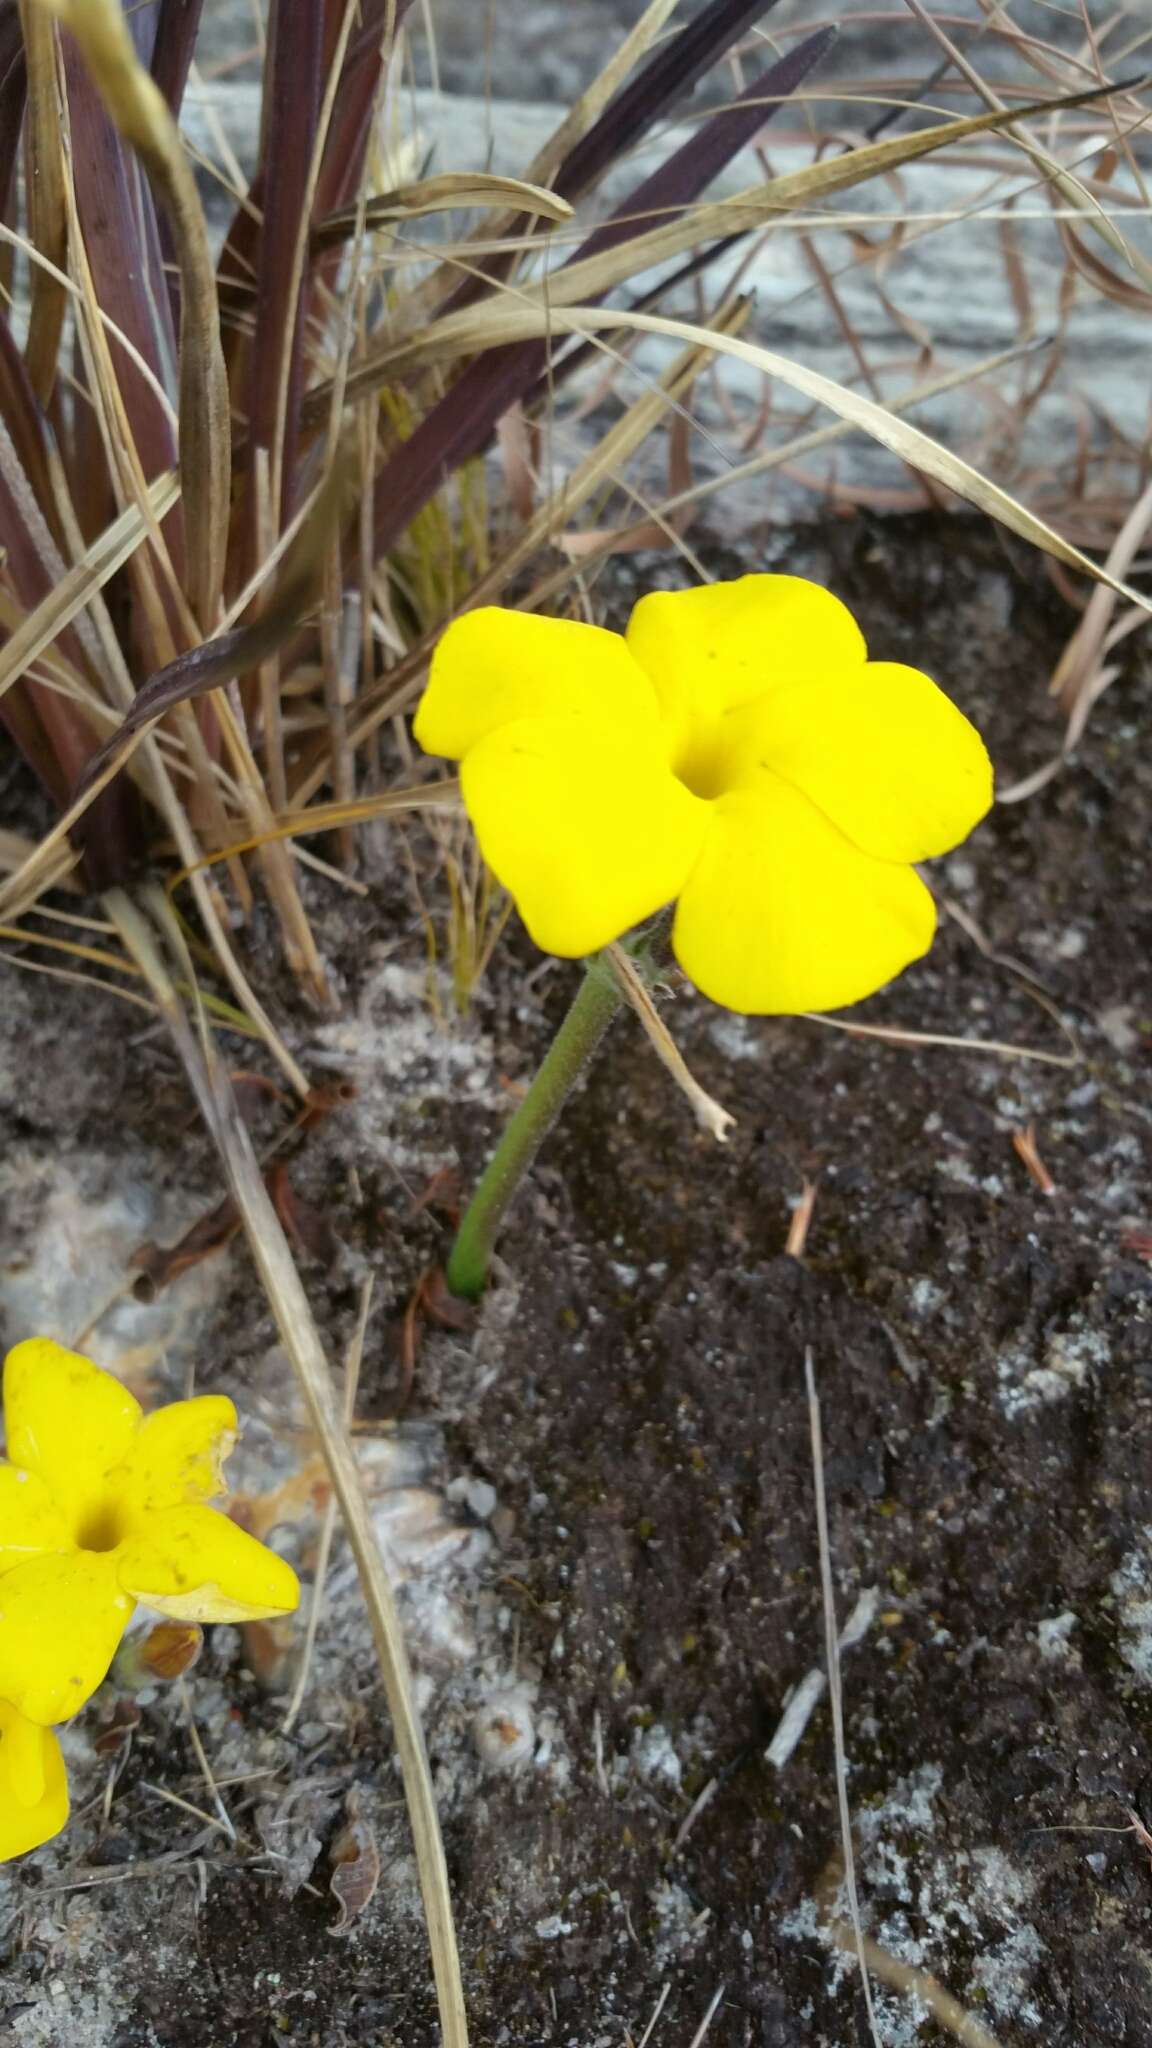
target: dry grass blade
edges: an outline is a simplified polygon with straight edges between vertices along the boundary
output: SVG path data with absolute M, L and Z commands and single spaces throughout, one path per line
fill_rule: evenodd
M 1079 94 L 1034 103 L 1024 107 L 953 119 L 898 137 L 859 146 L 774 179 L 766 185 L 735 196 L 728 204 L 734 207 L 755 203 L 758 195 L 771 212 L 792 211 L 876 177 L 898 169 L 925 156 L 978 135 L 1002 131 L 1020 119 L 1068 111 L 1107 96 L 1114 88 L 1096 87 Z M 1089 207 L 1096 204 L 1085 194 Z
M 692 344 L 740 360 L 826 406 L 850 424 L 861 428 L 915 469 L 919 469 L 1044 552 L 1114 590 L 1151 615 L 1152 599 L 1111 575 L 993 481 L 937 441 L 875 401 L 802 364 L 747 341 L 680 320 L 632 311 L 549 307 L 547 315 L 504 303 L 471 317 L 478 328 L 482 325 L 487 339 L 514 340 L 550 331 L 582 334 L 623 327 Z
M 102 306 L 93 308 L 97 319 L 150 388 L 159 406 L 168 411 L 174 423 L 178 423 L 165 391 L 152 367 L 137 349 L 131 339 Z M 30 266 L 44 270 L 70 298 L 79 301 L 84 296 L 80 288 L 68 274 L 50 261 L 42 252 L 4 223 L 0 222 L 0 242 L 9 251 L 21 251 L 28 259 Z M 42 0 L 33 0 L 38 7 Z
M 1037 103 L 1022 109 L 948 121 L 909 135 L 861 146 L 721 200 L 699 204 L 659 225 L 627 236 L 574 259 L 543 282 L 527 282 L 516 289 L 526 307 L 534 302 L 551 316 L 582 301 L 599 298 L 646 270 L 724 236 L 750 231 L 778 217 L 976 135 L 1001 129 L 1015 119 L 1063 110 L 1101 98 L 1108 89 L 1098 87 L 1086 93 Z M 363 397 L 402 371 L 550 332 L 548 325 L 518 326 L 508 293 L 445 315 L 408 339 L 390 343 L 371 353 L 349 373 L 346 386 L 348 401 Z M 308 417 L 320 418 L 331 397 L 330 385 L 321 385 L 308 395 Z M 780 102 L 765 101 L 765 115 Z
M 722 2002 L 726 1987 L 722 1982 L 716 1989 L 688 2048 L 702 2048 L 714 2018 Z
M 96 965 L 102 965 L 118 972 L 139 977 L 139 969 L 130 961 L 103 948 L 90 946 L 0 922 L 0 940 L 35 944 L 50 950 L 63 952 Z
M 349 480 L 348 464 L 339 457 L 331 468 L 283 560 L 273 588 L 259 617 L 249 625 L 221 634 L 179 656 L 142 684 L 116 733 L 90 758 L 69 816 L 70 826 L 93 795 L 115 775 L 139 740 L 166 712 L 254 668 L 279 648 L 297 626 L 319 587 L 328 545 L 339 523 Z
M 679 0 L 649 0 L 649 5 L 599 75 L 576 102 L 525 172 L 528 183 L 547 188 L 562 168 L 567 174 L 565 196 L 580 197 L 587 181 L 581 167 L 584 140 L 591 137 L 621 87 L 659 37 L 664 26 L 679 4 Z M 483 230 L 484 239 L 514 234 L 522 216 L 507 212 Z M 473 298 L 479 279 L 469 279 L 450 294 L 452 303 Z M 438 287 L 448 281 L 447 273 L 431 281 L 432 303 L 437 303 Z M 479 239 L 479 230 L 471 239 Z
M 854 430 L 852 421 L 840 420 L 800 435 L 778 447 L 772 448 L 660 500 L 659 511 L 663 519 L 672 521 L 678 512 L 694 507 L 714 495 L 830 445 Z M 898 415 L 925 401 L 960 388 L 998 371 L 1043 347 L 1045 343 L 1029 342 L 978 362 L 924 381 L 886 400 L 886 411 Z M 607 531 L 596 546 L 580 550 L 583 560 L 627 546 L 650 531 L 648 519 Z M 701 364 L 706 354 L 700 350 L 691 360 Z M 640 404 L 649 403 L 654 395 L 650 393 Z
M 511 405 L 549 387 L 552 375 L 546 331 L 512 348 L 484 349 L 438 402 L 432 405 L 378 473 L 374 488 L 375 543 L 380 553 L 393 546 L 448 479 L 484 450 Z M 784 104 L 825 52 L 834 30 L 808 37 L 727 108 L 710 117 L 701 131 L 669 156 L 583 243 L 584 263 L 564 266 L 561 277 L 632 246 L 638 218 L 681 217 L 723 168 Z M 603 146 L 616 155 L 632 137 L 621 135 L 618 108 L 606 120 L 609 132 Z M 716 0 L 705 13 L 731 26 L 731 0 Z M 536 287 L 526 297 L 547 309 L 549 292 Z M 764 0 L 747 0 L 747 4 L 761 7 Z M 500 299 L 496 290 L 485 303 Z M 692 38 L 694 25 L 683 36 Z
M 1071 205 L 1082 212 L 1111 248 L 1123 258 L 1147 283 L 1152 277 L 1152 270 L 1140 253 L 1132 248 L 1111 222 L 1105 209 L 1081 182 L 1030 137 L 1018 132 L 1015 123 L 1037 110 L 1023 109 L 1013 115 L 1013 124 L 1004 130 L 1037 164 L 1057 192 Z M 999 96 L 992 90 L 939 23 L 922 4 L 922 0 L 905 0 L 912 12 L 930 31 L 947 54 L 949 60 L 991 109 L 998 113 L 1008 112 Z M 1132 85 L 1146 82 L 1140 79 L 1111 90 L 1130 90 Z
M 54 14 L 72 31 L 112 119 L 139 156 L 167 212 L 179 263 L 182 294 L 180 362 L 180 472 L 187 519 L 189 587 L 193 609 L 203 631 L 210 632 L 216 621 L 223 578 L 230 495 L 230 410 L 214 274 L 204 218 L 192 172 L 164 97 L 138 59 L 118 0 L 34 0 Z
M 362 208 L 350 207 L 328 216 L 312 231 L 313 246 L 323 247 L 340 243 L 365 228 L 369 230 L 389 222 L 417 218 L 428 214 L 472 208 L 488 208 L 514 201 L 518 211 L 559 224 L 572 220 L 575 209 L 565 200 L 545 188 L 517 178 L 479 173 L 444 173 L 369 198 Z
M 322 1522 L 312 1577 L 312 1594 L 297 1675 L 282 1724 L 283 1733 L 290 1733 L 306 1699 L 322 1610 L 328 1567 L 338 1514 L 338 1505 L 334 1493 L 328 1501 Z M 345 1430 L 351 1433 L 368 1320 L 370 1315 L 375 1276 L 370 1272 L 363 1283 L 357 1323 L 346 1355 L 343 1418 Z
M 36 844 L 21 833 L 0 827 L 0 874 L 10 874 L 18 871 L 35 851 Z M 68 879 L 68 872 L 72 857 L 65 848 L 51 886 L 73 893 L 76 885 Z
M 408 1801 L 437 1989 L 444 2048 L 467 2048 L 468 2034 L 447 1872 L 432 1785 L 399 1616 L 388 1574 L 378 1545 L 354 1452 L 336 1401 L 321 1339 L 281 1224 L 270 1199 L 226 1074 L 216 1058 L 203 1012 L 196 1037 L 156 939 L 159 932 L 190 984 L 195 981 L 176 922 L 163 895 L 153 889 L 147 900 L 155 925 L 118 889 L 106 898 L 107 911 L 143 973 L 180 1053 L 203 1116 L 218 1149 L 254 1261 L 301 1390 L 312 1429 L 320 1445 L 358 1569 L 378 1654 Z
M 1042 1049 L 995 1040 L 921 1031 L 897 1026 L 875 1026 L 819 1013 L 803 1013 L 805 1021 L 845 1032 L 849 1036 L 869 1038 L 904 1048 L 936 1046 L 945 1049 L 970 1051 L 1000 1058 L 1020 1059 L 1069 1068 L 1081 1063 L 1076 1054 L 1055 1054 Z
M 67 222 L 54 25 L 35 0 L 20 0 L 20 15 L 28 73 L 28 116 L 31 126 L 29 149 L 37 171 L 28 182 L 29 222 L 32 242 L 51 268 L 39 263 L 32 266 L 29 326 L 25 353 L 29 376 L 41 403 L 47 405 L 52 393 L 67 302 L 67 288 L 55 273 L 64 264 L 67 242 Z
M 1102 652 L 1115 609 L 1117 593 L 1113 588 L 1101 586 L 1093 592 L 1083 615 L 1061 656 L 1053 675 L 1050 687 L 1066 714 L 1072 717 L 1083 695 L 1089 690 L 1100 665 Z M 1124 523 L 1109 554 L 1107 567 L 1114 576 L 1125 576 L 1145 539 L 1152 517 L 1152 488 L 1151 484 L 1137 500 Z
M 493 601 L 548 540 L 556 541 L 579 508 L 605 486 L 617 480 L 629 458 L 648 441 L 698 377 L 710 359 L 710 351 L 695 347 L 684 350 L 666 372 L 599 436 L 591 450 L 531 517 L 513 542 L 467 595 L 469 608 Z M 741 299 L 716 313 L 711 332 L 737 332 L 744 325 L 749 309 L 749 301 Z M 672 507 L 660 506 L 662 517 Z M 645 532 L 652 522 L 644 521 Z
M 649 991 L 630 956 L 620 945 L 613 943 L 607 949 L 614 975 L 626 999 L 636 1014 L 657 1055 L 688 1101 L 700 1126 L 720 1143 L 726 1142 L 730 1129 L 735 1127 L 736 1119 L 705 1091 L 692 1074 L 662 1019 Z
M 629 2032 L 626 2037 L 626 2048 L 648 2048 L 658 2022 L 666 2004 L 671 1991 L 671 1982 L 666 1980 L 662 1986 L 655 2006 L 639 2042 L 635 2043 Z
M 1114 613 L 1122 586 L 1111 580 L 1100 583 L 1093 593 L 1056 666 L 1049 686 L 1067 716 L 1066 730 L 1058 752 L 1026 776 L 997 789 L 997 804 L 1006 806 L 1026 800 L 1047 786 L 1072 759 L 1085 732 L 1094 704 L 1121 672 L 1120 665 L 1105 658 L 1122 640 L 1147 623 L 1147 607 L 1134 604 L 1115 622 Z M 1137 556 L 1152 520 L 1152 486 L 1148 487 L 1130 510 L 1110 550 L 1106 566 L 1110 580 L 1123 575 Z
M 259 835 L 233 843 L 178 871 L 169 882 L 170 891 L 194 874 L 233 857 L 252 851 L 272 839 L 302 838 L 318 832 L 331 832 L 408 811 L 428 809 L 456 809 L 460 802 L 459 783 L 452 777 L 421 786 L 383 791 L 366 797 L 315 804 L 282 816 Z
M 588 132 L 643 57 L 658 39 L 665 25 L 678 6 L 680 0 L 649 0 L 648 6 L 595 80 L 579 98 L 528 169 L 527 176 L 533 182 L 548 184 L 556 169 Z
M 34 961 L 16 954 L 7 953 L 3 956 L 6 965 L 20 970 L 32 972 L 82 988 L 117 997 L 141 1010 L 150 1018 L 156 1017 L 157 1013 L 152 1003 L 130 990 L 79 971 L 60 968 L 45 962 Z
M 845 1883 L 851 1918 L 851 1938 L 858 1958 L 869 2027 L 876 2048 L 883 2048 L 878 2031 L 865 1952 L 856 1882 L 851 1817 L 847 1787 L 847 1764 L 843 1717 L 843 1697 L 840 1672 L 840 1644 L 835 1615 L 835 1602 L 825 1486 L 821 1414 L 815 1379 L 812 1350 L 807 1347 L 804 1364 L 810 1428 L 828 1683 L 832 1720 L 836 1787 Z
M 147 537 L 151 522 L 140 506 L 130 505 L 62 576 L 41 604 L 18 625 L 0 648 L 0 697 L 83 610 Z M 152 521 L 163 517 L 179 497 L 179 482 L 172 473 L 156 479 L 147 492 Z

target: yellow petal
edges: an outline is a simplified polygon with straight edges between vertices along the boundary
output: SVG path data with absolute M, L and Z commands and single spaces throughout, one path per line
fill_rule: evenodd
M 76 1530 L 100 1507 L 105 1472 L 125 1459 L 143 1412 L 133 1396 L 113 1375 L 49 1339 L 37 1338 L 20 1343 L 8 1354 L 4 1370 L 4 1404 L 8 1458 L 14 1466 L 36 1473 L 46 1484 L 58 1508 Z
M 56 1507 L 44 1482 L 34 1473 L 23 1471 L 9 1464 L 0 1464 L 0 1575 L 30 1557 L 47 1552 L 63 1552 L 73 1547 L 68 1525 Z
M 204 1396 L 162 1407 L 144 1418 L 126 1459 L 108 1475 L 107 1487 L 118 1528 L 127 1536 L 144 1514 L 188 1503 L 204 1503 L 225 1491 L 221 1467 L 236 1439 L 237 1419 L 234 1404 L 223 1396 Z
M 120 1584 L 143 1604 L 175 1619 L 200 1622 L 236 1622 L 293 1612 L 300 1601 L 296 1574 L 286 1562 L 222 1514 L 202 1505 L 169 1508 L 147 1517 L 137 1534 L 116 1553 Z
M 0 1695 L 36 1723 L 51 1724 L 67 1720 L 83 1706 L 105 1677 L 118 1643 L 133 1610 L 133 1602 L 117 1583 L 114 1555 L 73 1552 L 65 1556 L 42 1556 L 21 1564 L 0 1577 Z
M 541 949 L 568 957 L 584 956 L 616 938 L 676 895 L 703 842 L 709 809 L 672 776 L 658 742 L 586 721 L 555 717 L 524 719 L 494 731 L 465 757 L 461 779 L 465 802 L 487 864 L 512 895 L 532 937 Z
M 798 787 L 862 850 L 884 860 L 910 862 L 944 852 L 962 840 L 992 805 L 992 767 L 979 733 L 940 689 L 921 672 L 897 664 L 872 663 L 836 674 L 791 684 L 730 720 L 731 734 L 726 747 L 731 782 L 754 778 L 763 765 Z
M 51 1730 L 29 1722 L 9 1702 L 0 1700 L 0 1861 L 27 1853 L 59 1833 L 67 1821 L 69 1808 L 67 1780 L 59 1743 Z
M 698 769 L 693 757 L 708 750 L 712 725 L 725 714 L 788 683 L 858 669 L 866 659 L 865 641 L 849 610 L 827 590 L 798 577 L 754 573 L 733 581 L 646 595 L 634 608 L 626 633 L 627 646 L 652 680 L 664 718 L 674 729 L 674 762 L 695 787 L 705 789 L 707 769 Z
M 673 934 L 674 954 L 702 993 L 733 1010 L 754 1014 L 790 1013 L 853 1004 L 889 980 L 930 947 L 936 922 L 933 899 L 911 867 L 875 860 L 848 841 L 803 794 L 776 777 L 764 773 L 755 788 L 737 791 L 719 800 L 705 848 L 680 897 Z
M 466 613 L 450 625 L 439 642 L 412 730 L 424 751 L 461 760 L 479 741 L 500 727 L 526 717 L 559 715 L 595 719 L 610 726 L 639 725 L 651 730 L 657 725 L 657 704 L 650 680 L 630 655 L 622 636 L 590 625 L 488 606 Z
M 35 1807 L 43 1797 L 46 1783 L 44 1729 L 21 1714 L 7 1702 L 0 1702 L 0 1771 L 5 1779 L 9 1797 L 25 1807 Z

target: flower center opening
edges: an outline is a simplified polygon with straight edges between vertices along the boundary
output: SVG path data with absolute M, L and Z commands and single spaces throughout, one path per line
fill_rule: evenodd
M 729 734 L 718 726 L 710 730 L 696 731 L 682 748 L 674 764 L 674 775 L 694 796 L 710 801 L 723 794 L 731 779 L 731 751 Z
M 123 1529 L 114 1503 L 106 1501 L 93 1506 L 84 1517 L 77 1531 L 76 1542 L 81 1550 L 97 1553 L 106 1553 L 116 1548 L 123 1539 Z

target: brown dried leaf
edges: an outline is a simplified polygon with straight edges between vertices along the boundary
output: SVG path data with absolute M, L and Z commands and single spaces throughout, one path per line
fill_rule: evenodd
M 93 1739 L 93 1746 L 97 1754 L 103 1757 L 125 1757 L 142 1717 L 141 1710 L 132 1699 L 119 1698 L 115 1703 L 110 1715 L 102 1721 Z
M 296 1120 L 296 1128 L 303 1131 L 314 1127 L 340 1108 L 345 1107 L 356 1099 L 358 1091 L 355 1083 L 345 1077 L 333 1082 L 314 1086 L 308 1094 L 306 1107 Z
M 296 1649 L 296 1629 L 293 1617 L 276 1617 L 268 1620 L 260 1619 L 244 1622 L 242 1629 L 245 1660 L 255 1679 L 266 1691 L 279 1692 L 286 1688 L 291 1663 Z
M 448 1290 L 442 1267 L 425 1269 L 405 1306 L 400 1326 L 399 1343 L 401 1371 L 397 1413 L 402 1414 L 411 1397 L 419 1348 L 419 1334 L 422 1321 L 432 1322 L 439 1327 L 460 1332 L 473 1328 L 476 1313 L 475 1306 L 452 1295 Z
M 196 1623 L 164 1622 L 153 1628 L 145 1640 L 142 1658 L 146 1667 L 159 1679 L 172 1680 L 191 1671 L 203 1651 L 204 1637 L 202 1628 Z
M 227 1247 L 239 1229 L 239 1218 L 232 1199 L 227 1197 L 193 1225 L 174 1246 L 164 1247 L 152 1242 L 141 1244 L 132 1255 L 129 1263 L 140 1275 L 133 1288 L 138 1298 L 151 1300 L 184 1272 Z
M 377 1843 L 370 1823 L 364 1818 L 359 1790 L 354 1786 L 349 1789 L 346 1800 L 346 1823 L 332 1844 L 331 1857 L 333 1865 L 330 1890 L 339 1903 L 340 1914 L 329 1930 L 334 1936 L 347 1933 L 369 1904 L 378 1887 L 381 1867 Z
M 287 1164 L 278 1160 L 265 1175 L 267 1188 L 281 1223 L 298 1252 L 309 1258 L 330 1264 L 336 1255 L 337 1247 L 336 1236 L 326 1216 L 318 1209 L 301 1198 L 292 1187 Z
M 413 1218 L 426 1210 L 432 1210 L 444 1215 L 452 1226 L 457 1227 L 460 1217 L 461 1195 L 460 1173 L 457 1167 L 449 1165 L 437 1169 L 431 1176 L 421 1194 L 414 1199 L 408 1215 Z
M 135 1642 L 135 1657 L 139 1667 L 140 1681 L 155 1680 L 171 1682 L 190 1671 L 201 1656 L 204 1640 L 202 1627 L 195 1623 L 165 1621 L 154 1626 Z
M 233 1071 L 230 1077 L 233 1091 L 245 1122 L 251 1124 L 255 1119 L 258 1109 L 265 1107 L 269 1101 L 285 1108 L 291 1107 L 291 1097 L 267 1076 L 255 1070 L 240 1069 Z

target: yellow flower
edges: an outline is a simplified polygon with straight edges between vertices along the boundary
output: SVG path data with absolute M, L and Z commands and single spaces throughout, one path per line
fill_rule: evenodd
M 3 1392 L 8 1462 L 0 1464 L 0 1697 L 37 1724 L 53 1724 L 74 1715 L 100 1684 L 137 1602 L 180 1620 L 235 1621 L 288 1613 L 298 1603 L 299 1586 L 291 1567 L 206 1502 L 222 1492 L 221 1464 L 235 1438 L 236 1416 L 232 1402 L 214 1395 L 175 1403 L 145 1417 L 135 1397 L 113 1376 L 47 1338 L 16 1345 L 5 1362 Z
M 68 1819 L 69 1803 L 66 1775 L 58 1741 L 51 1731 L 27 1719 L 8 1702 L 0 1699 L 0 1862 L 31 1851 L 60 1832 Z
M 868 660 L 864 639 L 845 605 L 818 586 L 790 576 L 750 575 L 733 582 L 646 596 L 635 606 L 626 634 L 490 607 L 465 614 L 441 638 L 415 722 L 416 738 L 427 751 L 461 760 L 462 793 L 487 864 L 512 894 L 536 944 L 565 957 L 589 954 L 676 898 L 673 951 L 690 979 L 711 999 L 737 1011 L 769 1014 L 839 1006 L 860 1000 L 929 949 L 936 925 L 933 899 L 911 864 L 958 844 L 991 806 L 992 770 L 980 736 L 935 684 L 913 668 Z

